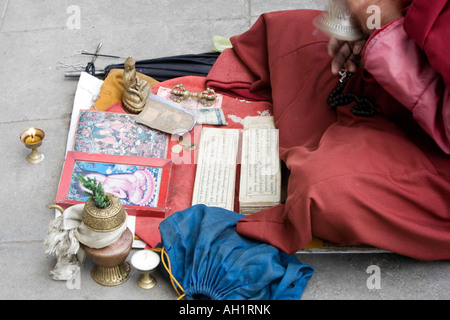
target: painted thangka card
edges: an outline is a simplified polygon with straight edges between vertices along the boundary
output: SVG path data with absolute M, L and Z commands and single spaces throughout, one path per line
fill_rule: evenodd
M 166 202 L 171 171 L 171 161 L 167 159 L 145 158 L 110 155 L 91 154 L 76 152 L 68 152 L 60 182 L 56 203 L 64 208 L 75 204 L 84 203 L 88 197 L 85 193 L 85 189 L 75 177 L 81 175 L 86 178 L 96 179 L 97 182 L 101 183 L 106 193 L 113 194 L 119 198 L 128 214 L 141 215 L 163 216 L 166 209 Z
M 135 115 L 87 110 L 81 110 L 79 116 L 78 123 L 75 134 L 73 151 L 86 153 L 129 156 L 133 156 L 147 158 L 166 158 L 169 140 L 169 136 L 165 133 L 152 129 L 137 123 Z

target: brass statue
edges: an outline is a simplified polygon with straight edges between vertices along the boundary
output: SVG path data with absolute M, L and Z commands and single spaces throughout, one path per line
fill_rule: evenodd
M 125 62 L 125 66 L 123 75 L 124 87 L 122 98 L 123 105 L 124 109 L 130 113 L 134 114 L 138 114 L 143 111 L 146 105 L 147 100 L 151 93 L 151 87 L 147 81 L 140 79 L 136 72 L 135 65 L 135 61 L 130 56 Z

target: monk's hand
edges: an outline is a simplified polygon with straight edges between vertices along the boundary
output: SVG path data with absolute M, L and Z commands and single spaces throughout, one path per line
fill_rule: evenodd
M 364 32 L 364 36 L 363 40 L 353 41 L 355 42 L 342 41 L 332 38 L 329 40 L 328 51 L 329 55 L 333 58 L 332 63 L 332 70 L 333 74 L 338 74 L 340 70 L 345 68 L 350 72 L 355 72 L 360 65 L 361 59 L 361 54 L 366 41 L 371 34 L 376 30 L 376 27 L 381 27 L 403 16 L 403 6 L 400 0 L 346 0 L 348 7 L 354 23 Z
M 328 49 L 329 55 L 333 58 L 331 67 L 332 67 L 332 74 L 338 74 L 340 70 L 345 69 L 352 73 L 356 71 L 359 67 L 361 59 L 361 53 L 366 41 L 366 39 L 352 42 L 338 40 L 332 37 L 329 42 Z

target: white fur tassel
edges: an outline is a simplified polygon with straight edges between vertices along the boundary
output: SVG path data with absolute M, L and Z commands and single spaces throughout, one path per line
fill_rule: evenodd
M 75 236 L 75 229 L 68 230 L 64 230 L 62 226 L 63 224 L 63 216 L 60 216 L 53 220 L 50 224 L 47 237 L 44 245 L 45 253 L 57 256 L 57 263 L 54 269 L 51 273 L 54 280 L 72 280 L 80 269 L 80 264 L 83 262 L 79 260 L 80 248 L 80 244 L 78 240 Z

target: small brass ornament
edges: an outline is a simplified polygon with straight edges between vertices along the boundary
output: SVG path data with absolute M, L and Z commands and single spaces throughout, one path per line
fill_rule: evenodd
M 123 76 L 124 85 L 124 89 L 122 97 L 122 101 L 124 109 L 128 112 L 132 114 L 138 114 L 143 111 L 146 105 L 147 100 L 151 93 L 151 87 L 147 81 L 140 79 L 136 72 L 135 65 L 135 61 L 130 56 L 125 62 L 125 66 Z
M 185 89 L 182 84 L 173 87 L 171 91 L 171 96 L 172 100 L 178 103 L 184 100 L 191 98 L 197 99 L 200 103 L 206 107 L 210 107 L 213 106 L 217 98 L 217 96 L 214 90 L 209 88 L 205 91 L 201 92 L 191 92 Z

